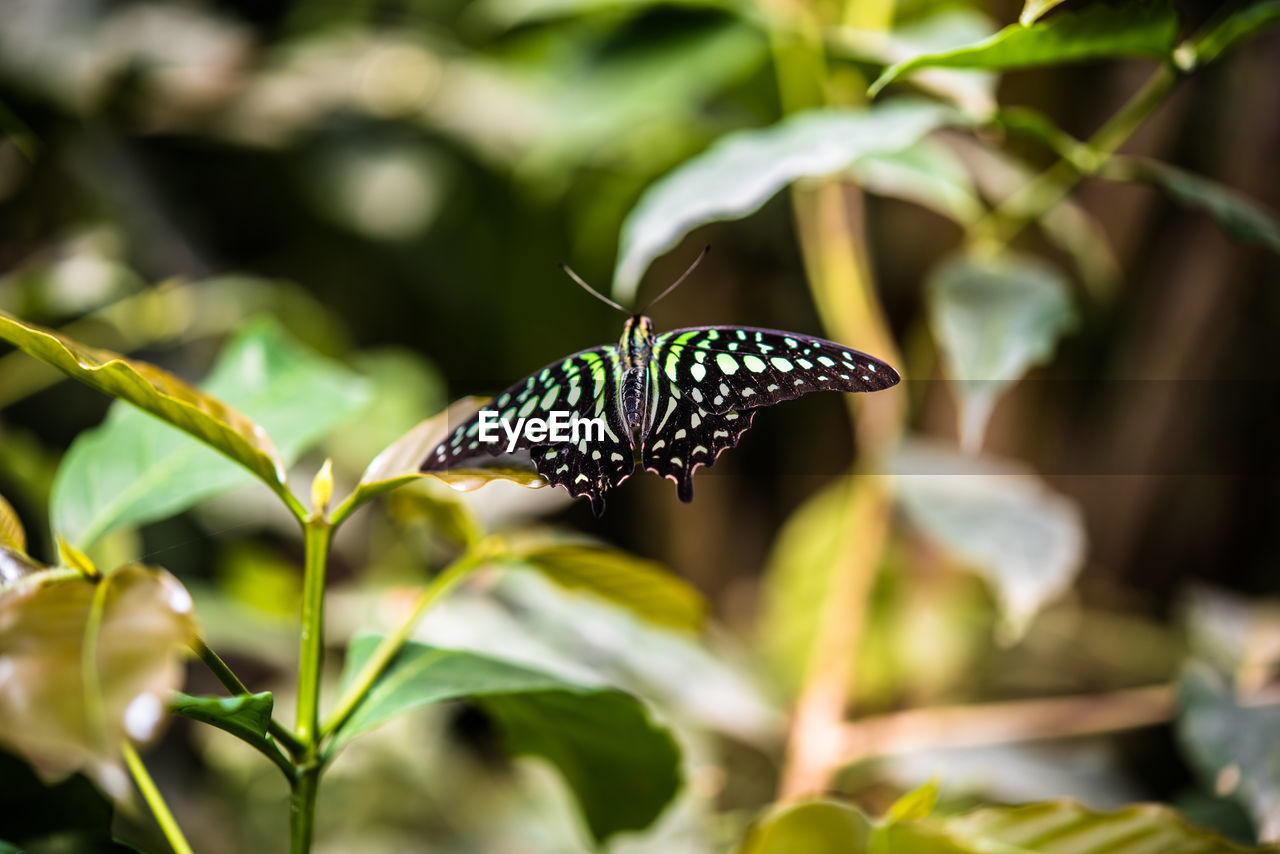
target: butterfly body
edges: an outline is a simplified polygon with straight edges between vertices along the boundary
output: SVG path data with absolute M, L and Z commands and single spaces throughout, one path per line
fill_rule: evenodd
M 603 512 L 605 492 L 627 480 L 637 465 L 674 481 L 681 501 L 692 501 L 693 475 L 698 467 L 712 465 L 723 451 L 735 446 L 752 422 L 756 410 L 813 391 L 867 392 L 888 388 L 900 381 L 895 369 L 874 357 L 823 339 L 776 330 L 725 326 L 694 327 L 656 334 L 649 318 L 640 314 L 629 316 L 618 344 L 586 349 L 545 367 L 493 398 L 481 411 L 455 428 L 422 462 L 422 471 L 436 471 L 473 464 L 474 458 L 517 450 L 528 451 L 539 474 L 577 497 L 588 497 L 597 516 Z M 599 438 L 563 440 L 515 435 L 509 444 L 485 440 L 481 413 L 492 412 L 507 425 L 556 414 L 557 410 L 600 422 L 603 431 Z
M 634 439 L 639 437 L 644 427 L 645 401 L 651 394 L 650 362 L 653 346 L 653 329 L 651 319 L 642 315 L 634 315 L 626 321 L 619 345 L 620 351 L 625 354 L 624 372 L 621 397 L 623 414 Z

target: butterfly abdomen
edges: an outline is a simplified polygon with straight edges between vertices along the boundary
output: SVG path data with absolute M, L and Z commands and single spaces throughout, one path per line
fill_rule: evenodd
M 626 421 L 633 433 L 640 429 L 643 421 L 645 405 L 645 387 L 648 372 L 645 366 L 637 366 L 628 369 L 623 379 L 622 390 L 623 411 Z

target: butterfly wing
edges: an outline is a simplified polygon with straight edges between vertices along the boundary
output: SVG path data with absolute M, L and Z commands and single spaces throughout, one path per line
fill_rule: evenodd
M 899 374 L 884 361 L 828 340 L 776 330 L 715 326 L 679 329 L 656 336 L 653 357 L 660 374 L 712 414 L 768 406 L 815 391 L 869 392 L 888 388 L 900 382 Z
M 631 434 L 619 412 L 617 378 L 620 369 L 617 347 L 603 346 L 581 351 L 550 365 L 507 389 L 450 432 L 449 436 L 427 455 L 420 467 L 421 471 L 439 471 L 462 466 L 484 455 L 496 456 L 515 451 L 528 451 L 539 474 L 555 485 L 564 486 L 574 497 L 587 496 L 597 517 L 604 511 L 604 492 L 628 479 L 634 468 L 634 454 Z M 498 441 L 484 441 L 480 413 L 496 411 L 498 419 L 515 429 L 520 419 L 549 419 L 554 411 L 567 411 L 581 418 L 601 420 L 605 429 L 602 437 L 581 431 L 577 441 L 531 441 L 521 429 L 513 447 L 505 427 L 490 430 L 489 437 L 498 436 Z
M 681 392 L 664 377 L 657 381 L 667 387 L 664 396 L 668 402 L 662 404 L 658 420 L 645 432 L 642 444 L 641 461 L 646 470 L 675 481 L 679 499 L 687 503 L 693 499 L 693 474 L 700 465 L 710 467 L 724 450 L 736 446 L 741 436 L 751 425 L 754 411 L 747 410 L 713 414 L 685 396 L 675 397 Z
M 774 330 L 737 327 L 698 327 L 675 330 L 656 336 L 651 358 L 650 403 L 642 440 L 641 459 L 646 469 L 674 480 L 681 501 L 691 501 L 693 474 L 698 466 L 711 466 L 722 451 L 735 446 L 752 422 L 754 409 L 793 399 L 811 391 L 832 390 L 851 392 L 875 391 L 893 386 L 901 379 L 894 369 L 879 359 L 823 339 Z

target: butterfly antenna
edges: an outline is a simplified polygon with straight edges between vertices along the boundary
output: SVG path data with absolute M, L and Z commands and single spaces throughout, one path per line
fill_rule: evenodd
M 588 284 L 563 262 L 559 262 L 559 266 L 571 279 L 591 294 L 603 302 L 624 313 L 629 313 L 623 306 L 598 292 Z
M 708 253 L 711 247 L 707 244 L 695 259 L 690 266 L 679 278 L 643 308 L 640 313 L 643 314 L 651 307 L 673 291 L 689 277 Z

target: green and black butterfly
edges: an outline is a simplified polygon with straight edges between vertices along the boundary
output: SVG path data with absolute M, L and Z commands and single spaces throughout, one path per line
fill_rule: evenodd
M 734 446 L 751 424 L 755 410 L 815 391 L 869 392 L 888 388 L 900 382 L 898 373 L 883 361 L 830 341 L 794 333 L 748 327 L 714 326 L 679 329 L 655 335 L 651 320 L 641 312 L 628 317 L 618 344 L 589 348 L 558 361 L 503 391 L 480 411 L 495 411 L 507 422 L 568 410 L 583 418 L 603 419 L 605 430 L 602 440 L 532 442 L 521 434 L 513 448 L 529 452 L 538 473 L 552 484 L 563 486 L 575 497 L 587 496 L 597 517 L 604 511 L 604 492 L 627 480 L 638 461 L 646 469 L 675 481 L 681 501 L 692 501 L 694 471 L 700 466 L 711 466 L 723 451 Z M 483 443 L 479 412 L 460 425 L 428 455 L 420 467 L 423 472 L 448 470 L 484 454 L 499 455 L 507 452 L 507 442 Z M 565 267 L 571 277 L 594 295 L 625 312 L 623 307 L 601 295 Z M 691 267 L 653 302 L 665 296 L 686 278 L 705 254 L 705 249 Z

